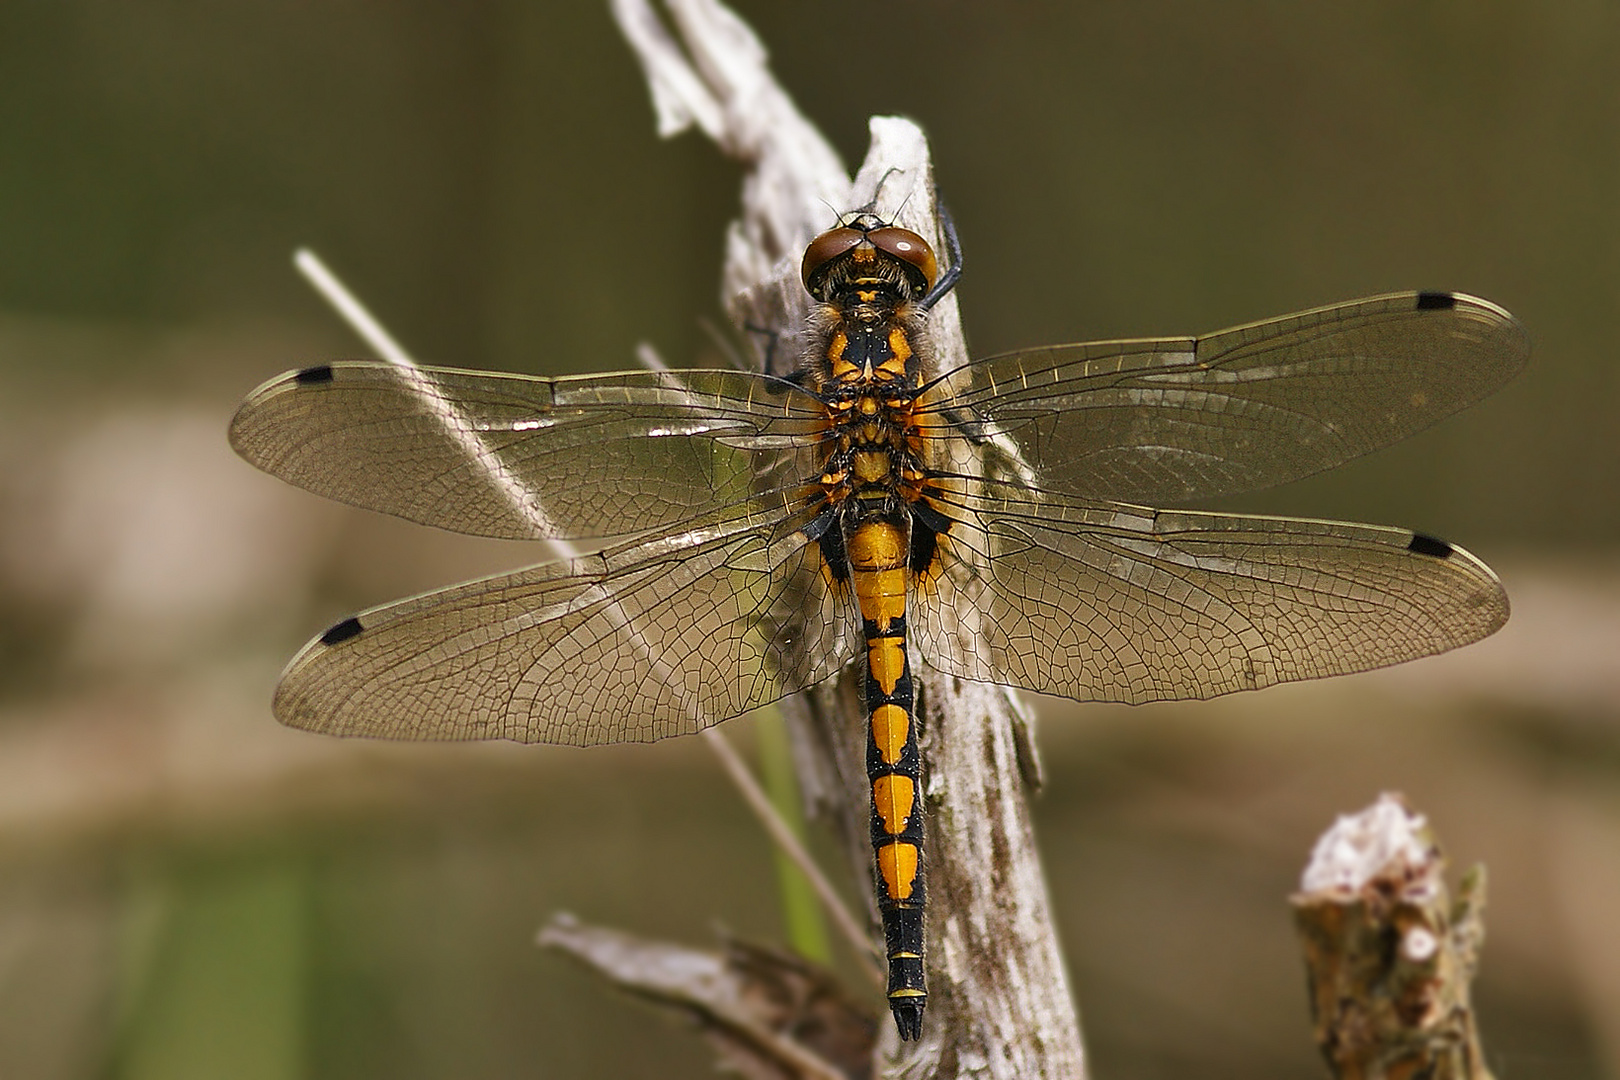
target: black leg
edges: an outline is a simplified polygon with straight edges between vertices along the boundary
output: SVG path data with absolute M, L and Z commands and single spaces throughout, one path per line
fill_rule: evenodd
M 935 196 L 946 249 L 946 268 L 934 285 L 920 302 L 919 306 L 925 311 L 929 310 L 956 286 L 962 274 L 963 261 L 960 243 L 953 220 L 944 202 Z

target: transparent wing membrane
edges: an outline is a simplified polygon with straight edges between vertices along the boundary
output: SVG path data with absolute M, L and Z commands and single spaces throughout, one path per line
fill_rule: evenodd
M 857 634 L 840 604 L 829 598 L 817 548 L 779 525 L 781 515 L 752 514 L 719 525 L 683 530 L 605 550 L 596 555 L 487 578 L 371 609 L 334 627 L 302 650 L 283 675 L 273 706 L 285 724 L 328 734 L 406 739 L 492 739 L 575 745 L 650 741 L 701 730 L 835 675 L 855 654 Z
M 1508 601 L 1492 571 L 1464 550 L 1406 530 L 1328 521 L 1171 511 L 1016 495 L 963 497 L 952 506 L 962 528 L 951 533 L 956 556 L 915 607 L 914 632 L 923 659 L 949 674 L 1088 701 L 1138 702 L 1209 697 L 1291 681 L 1362 671 L 1445 651 L 1494 633 L 1508 618 Z
M 230 426 L 231 445 L 253 465 L 316 494 L 442 528 L 496 538 L 533 539 L 627 536 L 671 526 L 814 472 L 812 436 L 823 413 L 817 401 L 783 381 L 741 372 L 637 372 L 578 378 L 548 378 L 427 368 L 403 368 L 380 362 L 348 362 L 288 373 L 260 387 L 242 404 Z
M 1405 292 L 1339 304 L 1197 337 L 1152 339 L 1045 347 L 977 361 L 945 377 L 927 423 L 936 431 L 953 425 L 979 445 L 1017 455 L 1042 487 L 1096 500 L 1176 504 L 1280 484 L 1318 472 L 1398 441 L 1493 393 L 1525 365 L 1529 348 L 1526 332 L 1506 311 L 1486 301 L 1458 294 Z
M 1130 702 L 1200 697 L 1377 667 L 1449 649 L 1490 634 L 1507 619 L 1507 600 L 1491 571 L 1463 550 L 1402 530 L 1344 523 L 1145 509 L 1287 482 L 1390 444 L 1487 395 L 1519 371 L 1529 352 L 1524 330 L 1501 308 L 1465 295 L 1402 293 L 1346 303 L 1198 337 L 1055 346 L 973 362 L 925 387 L 914 415 L 933 477 L 930 502 L 949 519 L 935 564 L 913 584 L 913 638 L 924 660 L 950 674 L 1087 700 Z M 700 729 L 830 677 L 859 650 L 859 631 L 806 529 L 817 510 L 831 408 L 794 383 L 741 372 L 644 372 L 558 379 L 347 362 L 284 375 L 253 392 L 232 422 L 231 443 L 257 467 L 328 497 L 453 530 L 503 538 L 635 537 L 587 558 L 535 567 L 375 608 L 333 628 L 296 657 L 276 694 L 276 715 L 291 725 L 344 735 L 592 744 L 650 740 Z

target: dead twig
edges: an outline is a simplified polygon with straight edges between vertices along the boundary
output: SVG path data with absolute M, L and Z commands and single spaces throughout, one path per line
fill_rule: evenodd
M 830 973 L 788 954 L 728 939 L 719 953 L 638 938 L 615 930 L 588 926 L 566 914 L 557 916 L 538 934 L 538 944 L 569 954 L 620 987 L 661 1004 L 675 1007 L 691 1015 L 729 1069 L 751 1080 L 844 1080 L 869 1076 L 876 1023 L 871 1012 L 848 1001 Z

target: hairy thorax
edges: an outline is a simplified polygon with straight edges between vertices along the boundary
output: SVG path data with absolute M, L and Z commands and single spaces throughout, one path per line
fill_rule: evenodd
M 828 426 L 823 445 L 826 453 L 821 484 L 828 503 L 841 507 L 847 519 L 894 515 L 918 500 L 928 464 L 915 417 L 919 386 L 925 381 L 928 355 L 925 318 L 908 299 L 899 298 L 892 282 L 856 281 L 836 302 L 823 304 L 811 321 L 815 343 L 807 373 L 810 387 L 826 405 Z

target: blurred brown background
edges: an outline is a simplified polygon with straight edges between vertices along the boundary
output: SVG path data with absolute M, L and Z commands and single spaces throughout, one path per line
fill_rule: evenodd
M 292 248 L 313 245 L 423 361 L 541 373 L 630 367 L 640 339 L 678 363 L 713 362 L 697 318 L 719 318 L 715 281 L 739 173 L 697 136 L 659 143 L 637 65 L 597 2 L 9 3 L 0 10 L 0 1077 L 706 1077 L 708 1056 L 690 1033 L 530 944 L 554 910 L 703 944 L 715 922 L 765 940 L 781 934 L 768 846 L 700 746 L 593 751 L 336 743 L 277 727 L 267 705 L 278 666 L 310 635 L 350 609 L 540 557 L 532 549 L 454 538 L 323 503 L 256 473 L 229 454 L 223 430 L 236 399 L 285 367 L 363 352 L 289 268 Z M 1383 673 L 1195 705 L 1131 710 L 1039 701 L 1049 776 L 1037 819 L 1097 1076 L 1104 1078 L 1318 1076 L 1286 900 L 1317 832 L 1391 788 L 1431 814 L 1457 862 L 1490 865 L 1490 938 L 1477 991 L 1485 1040 L 1501 1077 L 1620 1078 L 1620 357 L 1620 8 L 1601 0 L 1329 4 L 748 3 L 738 5 L 766 40 L 781 78 L 854 165 L 870 113 L 905 112 L 924 124 L 967 250 L 964 318 L 979 353 L 1052 341 L 1204 330 L 1391 288 L 1468 289 L 1513 309 L 1536 340 L 1529 373 L 1475 411 L 1366 462 L 1237 504 L 1250 509 L 1404 524 L 1458 540 L 1500 569 L 1517 610 L 1507 631 L 1465 652 Z

